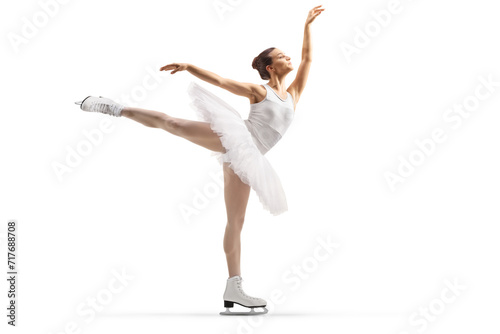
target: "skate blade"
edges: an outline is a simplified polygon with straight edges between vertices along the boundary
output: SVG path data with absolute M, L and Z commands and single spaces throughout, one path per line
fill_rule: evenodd
M 91 96 L 89 96 L 84 99 L 83 100 L 74 102 L 76 104 L 81 106 L 85 100 L 89 98 Z
M 222 312 L 220 312 L 220 315 L 246 315 L 250 316 L 255 315 L 262 315 L 268 313 L 268 310 L 264 307 L 262 307 L 264 311 L 258 312 L 255 311 L 254 308 L 251 308 L 251 310 L 247 312 L 232 312 L 228 309 L 230 308 L 226 308 L 226 311 Z

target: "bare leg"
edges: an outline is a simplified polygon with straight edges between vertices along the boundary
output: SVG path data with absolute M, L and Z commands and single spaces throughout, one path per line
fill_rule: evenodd
M 228 163 L 224 163 L 224 193 L 227 215 L 227 222 L 223 244 L 228 266 L 229 276 L 241 275 L 240 264 L 241 245 L 240 238 L 250 191 L 250 186 L 244 183 L 240 179 L 228 165 Z M 121 115 L 136 121 L 148 127 L 159 128 L 186 139 L 211 150 L 225 153 L 225 149 L 221 144 L 219 136 L 210 128 L 209 123 L 193 121 L 179 118 L 175 118 L 160 112 L 138 108 L 126 107 L 122 110 Z
M 240 237 L 244 221 L 245 213 L 249 197 L 250 190 L 250 186 L 242 182 L 241 180 L 228 165 L 228 163 L 224 163 L 223 169 L 224 171 L 224 196 L 226 205 L 227 217 L 227 223 L 224 238 L 224 249 L 226 256 L 228 266 L 229 276 L 241 275 L 240 264 L 241 242 Z
M 146 126 L 154 128 L 159 128 L 177 136 L 182 137 L 194 143 L 213 151 L 225 153 L 226 151 L 222 145 L 219 137 L 210 127 L 210 123 L 195 121 L 173 117 L 163 113 L 156 111 L 138 108 L 126 107 L 122 110 L 121 115 L 136 121 Z

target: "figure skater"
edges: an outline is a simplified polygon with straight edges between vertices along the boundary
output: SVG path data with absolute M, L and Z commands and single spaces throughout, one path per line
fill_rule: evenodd
M 240 238 L 251 187 L 256 192 L 264 208 L 274 215 L 280 214 L 288 209 L 285 195 L 278 176 L 264 155 L 280 140 L 288 128 L 294 116 L 296 106 L 305 87 L 312 60 L 312 53 L 310 25 L 324 9 L 317 6 L 308 12 L 305 26 L 301 61 L 296 77 L 290 86 L 286 89 L 285 78 L 294 69 L 290 58 L 282 50 L 272 47 L 261 52 L 252 62 L 252 67 L 257 70 L 262 80 L 270 80 L 267 84 L 262 85 L 238 82 L 186 63 L 172 63 L 160 68 L 160 72 L 172 70 L 171 74 L 185 70 L 202 80 L 240 96 L 248 97 L 250 104 L 250 111 L 248 119 L 243 120 L 238 112 L 222 100 L 195 82 L 189 84 L 188 93 L 192 100 L 190 105 L 202 121 L 196 121 L 178 118 L 156 111 L 124 106 L 104 97 L 96 97 L 90 96 L 79 102 L 74 102 L 84 111 L 99 112 L 118 117 L 124 116 L 151 128 L 159 128 L 211 150 L 223 167 L 224 177 L 224 196 L 227 214 L 227 222 L 223 243 L 229 274 L 223 296 L 226 311 L 219 314 L 252 315 L 267 313 L 266 300 L 249 296 L 243 291 L 240 264 L 241 243 Z M 249 312 L 229 312 L 235 303 L 251 309 Z M 254 308 L 263 308 L 263 312 L 255 312 Z

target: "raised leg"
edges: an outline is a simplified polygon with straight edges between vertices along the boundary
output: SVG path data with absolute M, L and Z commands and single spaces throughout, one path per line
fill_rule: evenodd
M 223 167 L 224 175 L 224 196 L 226 205 L 227 217 L 227 223 L 225 231 L 224 240 L 223 244 L 228 266 L 229 277 L 237 275 L 241 275 L 240 264 L 241 244 L 240 237 L 244 221 L 246 209 L 249 197 L 250 190 L 250 186 L 242 182 L 238 175 L 230 168 L 228 163 L 224 163 Z
M 154 128 L 159 128 L 177 136 L 182 137 L 194 143 L 213 151 L 225 153 L 226 151 L 221 142 L 219 137 L 210 127 L 210 123 L 177 118 L 168 115 L 157 111 L 131 107 L 126 107 L 122 110 L 121 115 L 138 122 L 146 126 Z

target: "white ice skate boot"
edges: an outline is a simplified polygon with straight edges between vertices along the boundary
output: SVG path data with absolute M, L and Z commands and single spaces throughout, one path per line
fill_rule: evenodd
M 81 101 L 75 102 L 75 104 L 80 105 L 81 109 L 85 111 L 94 112 L 99 112 L 110 115 L 114 116 L 119 117 L 121 116 L 121 112 L 124 107 L 123 105 L 117 103 L 110 99 L 101 96 L 97 97 L 92 96 L 88 96 L 88 97 Z
M 223 296 L 224 302 L 224 306 L 227 310 L 219 313 L 222 315 L 254 315 L 265 314 L 269 311 L 265 307 L 267 304 L 266 300 L 259 298 L 249 296 L 243 291 L 242 286 L 242 282 L 243 280 L 241 276 L 234 276 L 226 280 L 227 282 L 226 288 Z M 249 312 L 230 312 L 229 309 L 233 307 L 235 303 L 251 309 Z M 262 308 L 265 310 L 261 312 L 255 312 L 254 308 Z

